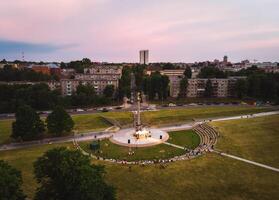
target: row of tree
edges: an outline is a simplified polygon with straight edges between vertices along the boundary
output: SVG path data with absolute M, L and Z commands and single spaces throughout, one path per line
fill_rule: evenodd
M 38 139 L 44 137 L 45 131 L 47 126 L 48 133 L 52 136 L 59 136 L 70 133 L 74 125 L 74 123 L 70 115 L 60 106 L 55 107 L 53 111 L 47 116 L 46 121 L 46 127 L 44 122 L 39 115 L 34 109 L 27 105 L 22 105 L 18 107 L 16 114 L 16 119 L 14 123 L 13 121 L 12 128 L 12 133 L 11 137 L 16 140 L 22 141 Z
M 62 147 L 61 148 L 57 148 L 47 151 L 43 156 L 38 158 L 34 164 L 34 172 L 36 180 L 39 186 L 38 187 L 34 199 L 39 200 L 53 199 L 60 200 L 112 200 L 116 199 L 115 188 L 104 181 L 105 170 L 103 166 L 96 165 L 92 165 L 89 156 L 85 156 L 79 151 L 70 150 Z M 26 197 L 21 188 L 22 180 L 21 172 L 11 166 L 6 162 L 0 160 L 0 199 L 7 200 L 24 200 Z
M 74 95 L 65 97 L 61 96 L 61 92 L 58 90 L 51 91 L 47 84 L 41 83 L 40 84 L 30 85 L 14 85 L 0 84 L 0 113 L 10 113 L 15 112 L 18 106 L 24 104 L 28 105 L 37 110 L 48 110 L 52 109 L 57 105 L 59 105 L 68 108 L 76 107 L 93 106 L 98 106 L 107 105 L 111 104 L 113 99 L 116 92 L 113 85 L 108 85 L 104 90 L 103 95 L 97 95 L 95 90 L 93 86 L 87 85 L 79 85 L 75 94 Z
M 160 99 L 158 100 L 163 100 L 167 98 L 169 94 L 169 80 L 168 76 L 164 75 L 161 75 L 160 72 L 154 72 L 149 76 L 145 76 L 143 80 L 143 90 L 146 95 L 148 95 L 149 100 Z
M 14 85 L 0 84 L 0 113 L 6 113 L 15 112 L 18 106 L 24 104 L 26 104 L 37 110 L 48 110 L 52 108 L 56 105 L 63 105 L 64 103 L 64 98 L 60 96 L 60 91 L 51 91 L 48 86 L 49 85 L 45 84 L 41 83 L 42 84 L 28 85 Z
M 279 74 L 274 74 L 258 73 L 260 74 L 255 73 L 250 75 L 245 79 L 241 79 L 237 81 L 236 85 L 235 92 L 238 98 L 243 98 L 250 97 L 258 100 L 267 101 L 272 101 L 278 103 L 279 103 Z
M 160 72 L 154 72 L 150 74 L 152 75 L 145 75 L 143 70 L 147 69 L 145 65 L 137 65 L 132 68 L 126 67 L 124 67 L 122 72 L 122 76 L 119 82 L 119 88 L 117 94 L 117 99 L 122 100 L 124 96 L 129 97 L 130 97 L 131 93 L 131 78 L 132 74 L 134 75 L 135 79 L 135 90 L 138 91 L 142 91 L 147 95 L 148 95 L 149 100 L 159 99 L 159 100 L 168 98 L 169 92 L 169 78 L 165 75 L 161 75 Z
M 260 69 L 255 66 L 245 69 L 243 69 L 237 72 L 224 72 L 217 68 L 213 66 L 207 67 L 202 68 L 198 76 L 200 78 L 208 78 L 205 88 L 204 97 L 212 97 L 213 93 L 213 89 L 212 82 L 209 80 L 212 78 L 225 78 L 229 76 L 240 76 L 244 78 L 238 79 L 235 85 L 235 88 L 232 88 L 233 93 L 232 94 L 233 96 L 241 99 L 246 98 L 252 98 L 256 100 L 269 101 L 276 102 L 274 103 L 279 103 L 279 73 L 266 73 Z M 184 77 L 180 83 L 180 88 L 179 97 L 184 99 L 187 95 L 188 79 L 190 76 L 191 78 L 189 69 L 185 69 Z

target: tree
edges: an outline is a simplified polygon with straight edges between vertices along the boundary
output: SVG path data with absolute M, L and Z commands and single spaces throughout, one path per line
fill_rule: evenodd
M 199 78 L 227 78 L 227 74 L 216 67 L 212 66 L 208 66 L 210 67 L 204 67 L 201 69 L 199 74 L 198 75 Z
M 141 91 L 142 90 L 143 80 L 144 75 L 145 65 L 135 65 L 137 66 L 133 67 L 133 72 L 135 76 L 136 89 L 137 91 Z
M 160 72 L 157 71 L 152 73 L 151 74 L 150 76 L 146 76 L 143 78 L 143 82 L 142 87 L 145 94 L 148 94 L 149 99 L 152 100 L 156 97 L 157 97 L 162 100 L 167 98 L 169 90 L 169 80 L 168 76 L 164 75 L 161 75 Z
M 28 68 L 20 69 L 13 68 L 11 65 L 5 65 L 3 69 L 0 69 L 0 81 L 30 81 L 35 82 L 44 81 L 48 81 L 52 79 L 54 79 L 54 77 L 52 76 L 37 72 L 33 71 L 33 70 Z
M 113 187 L 105 183 L 104 178 L 105 171 L 103 166 L 91 165 L 90 158 L 84 155 L 79 151 L 69 150 L 63 147 L 59 147 L 48 151 L 34 163 L 34 170 L 36 179 L 40 186 L 39 187 L 35 196 L 35 200 L 55 199 L 56 200 L 97 200 L 115 200 L 115 191 Z
M 73 105 L 78 106 L 85 106 L 92 105 L 96 96 L 96 94 L 95 90 L 93 86 L 89 84 L 85 85 L 79 84 L 77 87 L 77 89 L 75 95 L 73 95 Z
M 21 189 L 22 181 L 21 172 L 16 169 L 12 167 L 7 163 L 3 161 L 0 160 L 0 175 L 1 173 L 0 180 L 0 199 L 3 200 L 23 200 L 25 199 L 25 195 L 24 195 L 22 190 Z
M 178 97 L 181 98 L 185 98 L 187 95 L 188 79 L 185 77 L 182 79 L 181 78 L 179 92 Z
M 163 69 L 175 69 L 175 65 L 171 63 L 164 63 L 163 65 Z
M 160 97 L 161 95 L 161 99 L 166 99 L 168 95 L 169 87 L 169 81 L 170 83 L 169 79 L 167 75 L 161 75 L 161 79 L 160 84 L 161 82 L 160 89 L 161 93 Z
M 212 97 L 213 93 L 213 89 L 211 80 L 209 78 L 206 83 L 205 89 L 204 96 L 208 98 L 211 97 Z
M 67 68 L 67 65 L 63 62 L 60 63 L 60 68 L 63 69 Z
M 52 113 L 48 115 L 47 119 L 46 120 L 48 131 L 56 136 L 61 136 L 64 132 L 69 133 L 72 129 L 74 125 L 74 122 L 71 117 L 61 106 L 56 106 L 58 107 L 55 107 Z
M 238 80 L 237 80 L 235 88 L 236 96 L 241 99 L 245 96 L 247 95 L 247 81 L 244 79 L 240 79 Z
M 115 91 L 114 86 L 115 85 L 107 85 L 104 90 L 103 93 L 106 98 L 112 98 L 114 94 Z
M 189 79 L 192 77 L 192 72 L 190 67 L 188 66 L 187 66 L 184 72 L 184 76 Z
M 29 106 L 25 105 L 21 105 L 17 110 L 16 115 L 16 120 L 12 125 L 12 137 L 16 139 L 28 140 L 37 139 L 39 138 L 44 131 L 45 130 L 45 126 L 43 122 L 40 118 L 38 114 Z
M 119 79 L 118 95 L 118 99 L 121 100 L 122 100 L 124 96 L 129 97 L 130 97 L 131 93 L 131 71 L 132 71 L 130 67 L 123 67 L 122 71 L 122 75 L 120 81 Z

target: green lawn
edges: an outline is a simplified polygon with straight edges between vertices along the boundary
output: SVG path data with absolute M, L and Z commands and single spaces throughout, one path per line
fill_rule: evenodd
M 189 149 L 193 149 L 197 147 L 198 146 L 200 142 L 200 138 L 199 137 L 194 131 L 190 130 L 181 130 L 183 131 L 179 131 L 169 132 L 169 136 L 170 136 L 168 141 L 167 142 L 181 146 L 185 147 Z
M 210 123 L 221 133 L 221 138 L 218 140 L 216 148 L 234 155 L 249 159 L 265 164 L 273 166 L 279 168 L 279 114 L 274 116 L 270 116 L 248 119 L 236 120 L 220 122 L 216 122 Z
M 133 116 L 131 112 L 105 112 L 107 113 L 102 113 L 101 115 L 106 118 L 115 120 L 122 126 L 124 126 L 128 124 L 132 124 L 133 122 Z
M 100 156 L 105 158 L 120 159 L 131 161 L 140 160 L 147 160 L 171 158 L 178 155 L 182 155 L 185 151 L 165 144 L 162 144 L 150 147 L 142 148 L 131 148 L 120 146 L 110 142 L 109 140 L 102 140 L 100 143 L 100 152 L 95 152 L 90 149 L 89 146 L 91 142 L 90 141 L 86 142 L 81 142 L 80 145 L 87 152 L 95 154 L 96 156 Z M 170 137 L 168 142 L 179 145 L 185 147 L 193 149 L 199 145 L 200 140 L 198 135 L 194 131 L 189 130 L 185 131 L 177 131 L 169 133 Z M 129 155 L 129 151 L 133 151 L 134 153 L 133 155 Z
M 209 153 L 204 156 L 188 161 L 181 161 L 169 164 L 165 169 L 161 169 L 158 165 L 139 167 L 141 166 L 133 166 L 130 172 L 128 166 L 108 163 L 94 160 L 93 162 L 105 165 L 107 173 L 105 177 L 107 181 L 117 187 L 117 193 L 118 199 L 125 200 L 136 200 L 171 199 L 182 200 L 186 199 L 197 200 L 209 199 L 250 200 L 264 200 L 277 199 L 279 195 L 279 173 L 275 172 L 226 157 L 222 157 L 216 154 Z M 251 119 L 246 119 L 212 123 L 217 126 L 221 134 L 216 147 L 223 150 L 228 150 L 230 153 L 277 167 L 279 157 L 278 150 L 278 122 L 279 116 L 270 116 Z M 46 150 L 58 145 L 43 145 L 45 146 L 35 147 L 13 151 L 0 152 L 0 158 L 8 161 L 9 163 L 23 172 L 24 190 L 30 198 L 34 194 L 36 186 L 32 173 L 32 162 Z
M 163 158 L 161 159 L 170 158 L 178 155 L 182 155 L 185 151 L 165 144 L 162 144 L 151 147 L 141 148 L 131 148 L 131 151 L 135 152 L 134 153 L 134 155 L 128 155 L 129 149 L 130 148 L 126 147 L 120 146 L 110 142 L 109 140 L 104 140 L 100 142 L 101 145 L 99 153 L 91 151 L 89 147 L 90 142 L 84 142 L 80 143 L 80 146 L 87 152 L 95 154 L 96 156 L 100 156 L 106 158 L 118 159 L 131 161 L 140 160 L 149 160 L 158 159 Z
M 14 121 L 11 120 L 0 120 L 0 144 L 8 143 L 10 142 L 10 138 L 12 126 L 12 122 Z
M 156 104 L 165 104 L 172 103 L 181 104 L 198 103 L 229 103 L 236 102 L 241 103 L 242 101 L 242 100 L 234 98 L 189 98 L 189 97 L 187 98 L 179 99 L 175 98 L 171 98 L 162 102 L 161 100 L 157 100 L 149 101 L 149 103 Z
M 225 116 L 231 116 L 245 114 L 250 114 L 259 112 L 263 112 L 271 110 L 270 108 L 266 108 L 247 106 L 212 106 L 208 107 L 185 108 L 181 109 L 170 109 L 158 111 L 152 111 L 144 112 L 142 115 L 143 121 L 145 124 L 154 125 L 171 124 L 175 124 L 185 122 L 189 122 L 193 120 L 194 119 L 204 119 Z
M 201 119 L 217 117 L 224 116 L 230 116 L 244 114 L 250 114 L 254 113 L 268 111 L 273 109 L 271 108 L 262 108 L 247 106 L 227 106 L 223 107 L 217 106 L 211 106 L 209 107 L 202 107 L 182 109 L 163 110 L 157 111 L 143 112 L 142 117 L 145 124 L 153 125 L 174 124 L 188 122 L 193 119 Z M 111 126 L 111 124 L 102 118 L 102 116 L 108 119 L 115 121 L 124 127 L 132 123 L 132 112 L 108 112 L 106 113 L 91 114 L 79 115 L 74 115 L 73 118 L 75 122 L 74 130 L 80 133 L 103 130 Z M 0 120 L 0 144 L 7 143 L 10 141 L 9 136 L 11 133 L 11 128 L 12 120 Z
M 73 119 L 75 123 L 74 130 L 75 131 L 79 132 L 77 133 L 82 133 L 86 132 L 103 130 L 111 126 L 111 124 L 110 124 L 106 121 L 98 114 L 87 114 L 85 115 L 76 115 L 72 116 Z

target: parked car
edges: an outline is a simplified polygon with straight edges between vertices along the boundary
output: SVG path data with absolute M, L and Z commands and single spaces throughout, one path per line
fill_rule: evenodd
M 79 108 L 75 110 L 77 111 L 75 112 L 84 112 L 84 110 Z
M 103 112 L 107 112 L 110 111 L 106 108 L 103 108 L 102 111 Z
M 97 111 L 101 111 L 105 108 L 100 107 L 102 108 L 97 108 Z

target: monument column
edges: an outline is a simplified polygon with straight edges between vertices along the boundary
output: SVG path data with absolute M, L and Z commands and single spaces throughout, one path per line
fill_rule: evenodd
M 137 96 L 137 120 L 136 127 L 137 131 L 141 130 L 141 126 L 140 111 L 140 94 L 138 91 Z

